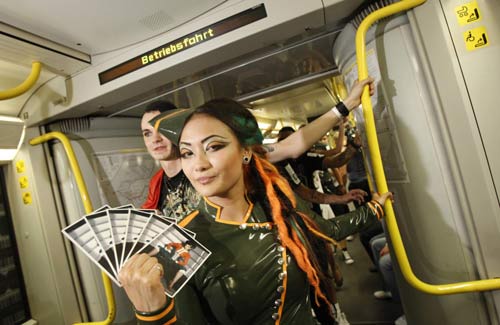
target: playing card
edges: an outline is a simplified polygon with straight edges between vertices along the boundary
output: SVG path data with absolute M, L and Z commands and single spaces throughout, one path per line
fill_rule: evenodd
M 131 210 L 130 215 L 127 231 L 125 248 L 122 253 L 121 264 L 122 265 L 133 255 L 137 253 L 144 245 L 139 240 L 143 233 L 153 214 L 144 212 L 137 210 Z
M 164 274 L 162 281 L 166 294 L 170 297 L 174 297 L 176 294 L 187 282 L 198 269 L 206 260 L 210 256 L 211 252 L 200 243 L 193 238 L 182 228 L 175 224 L 173 224 L 142 249 L 142 251 L 156 257 L 163 268 Z
M 114 243 L 116 254 L 116 268 L 118 272 L 121 268 L 121 259 L 123 255 L 123 251 L 125 247 L 126 241 L 126 236 L 128 227 L 130 212 L 132 210 L 126 209 L 109 209 L 107 211 L 112 231 L 112 235 Z
M 119 286 L 118 275 L 121 268 L 131 256 L 140 253 L 147 253 L 156 256 L 164 271 L 162 282 L 166 295 L 173 297 L 179 291 L 211 254 L 203 245 L 196 241 L 194 233 L 177 225 L 174 219 L 157 215 L 148 210 L 137 210 L 131 205 L 126 205 L 115 208 L 105 205 L 62 230 L 65 236 L 97 265 Z
M 115 248 L 115 243 L 113 237 L 112 231 L 109 218 L 107 211 L 103 211 L 97 213 L 85 216 L 85 218 L 94 232 L 96 237 L 108 258 L 108 259 L 113 267 L 115 274 L 118 274 L 118 270 L 116 266 L 117 265 L 116 261 L 118 260 Z
M 88 257 L 119 286 L 121 286 L 118 280 L 114 269 L 103 249 L 87 221 L 85 217 L 83 217 L 71 225 L 70 225 L 62 230 L 63 234 L 81 251 Z

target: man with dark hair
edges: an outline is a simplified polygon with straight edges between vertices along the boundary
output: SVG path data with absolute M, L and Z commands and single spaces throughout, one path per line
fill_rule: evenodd
M 153 177 L 150 182 L 148 196 L 146 201 L 141 207 L 145 209 L 155 209 L 160 211 L 167 217 L 175 218 L 177 221 L 188 212 L 195 209 L 200 201 L 200 197 L 182 171 L 179 154 L 176 146 L 151 126 L 148 122 L 156 116 L 160 114 L 177 108 L 174 104 L 168 101 L 160 100 L 148 105 L 142 117 L 141 126 L 144 142 L 149 153 L 154 159 L 159 161 L 161 168 Z

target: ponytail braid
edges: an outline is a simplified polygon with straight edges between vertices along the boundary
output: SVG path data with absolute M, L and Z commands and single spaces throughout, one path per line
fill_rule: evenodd
M 278 229 L 278 233 L 284 246 L 289 249 L 291 253 L 294 257 L 300 269 L 305 272 L 310 284 L 315 288 L 316 303 L 318 304 L 318 297 L 328 302 L 328 300 L 322 292 L 320 288 L 320 282 L 318 274 L 319 269 L 314 268 L 309 258 L 309 253 L 295 231 L 289 228 L 282 213 L 282 207 L 288 205 L 281 201 L 279 196 L 275 190 L 274 185 L 276 185 L 278 191 L 282 192 L 291 205 L 295 205 L 295 202 L 292 190 L 279 174 L 276 168 L 266 160 L 254 155 L 253 160 L 256 169 L 264 185 L 265 191 L 269 204 L 271 216 Z

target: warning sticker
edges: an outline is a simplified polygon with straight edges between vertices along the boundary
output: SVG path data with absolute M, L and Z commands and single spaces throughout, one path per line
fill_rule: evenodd
M 463 33 L 463 35 L 467 50 L 470 51 L 478 49 L 489 45 L 489 39 L 486 32 L 486 28 L 484 27 L 479 27 L 467 31 Z
M 479 11 L 479 8 L 475 0 L 474 2 L 467 3 L 462 5 L 455 8 L 455 12 L 459 23 L 461 26 L 476 22 L 481 20 L 482 16 Z

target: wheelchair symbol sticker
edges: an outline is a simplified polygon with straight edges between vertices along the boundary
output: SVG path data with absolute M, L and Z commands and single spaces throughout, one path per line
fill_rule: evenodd
M 467 3 L 462 5 L 455 8 L 455 12 L 459 23 L 461 26 L 475 22 L 481 20 L 482 16 L 480 13 L 479 8 L 475 0 L 474 2 Z
M 487 35 L 486 28 L 484 27 L 479 27 L 474 29 L 466 31 L 463 35 L 467 50 L 472 51 L 489 45 L 489 39 Z

